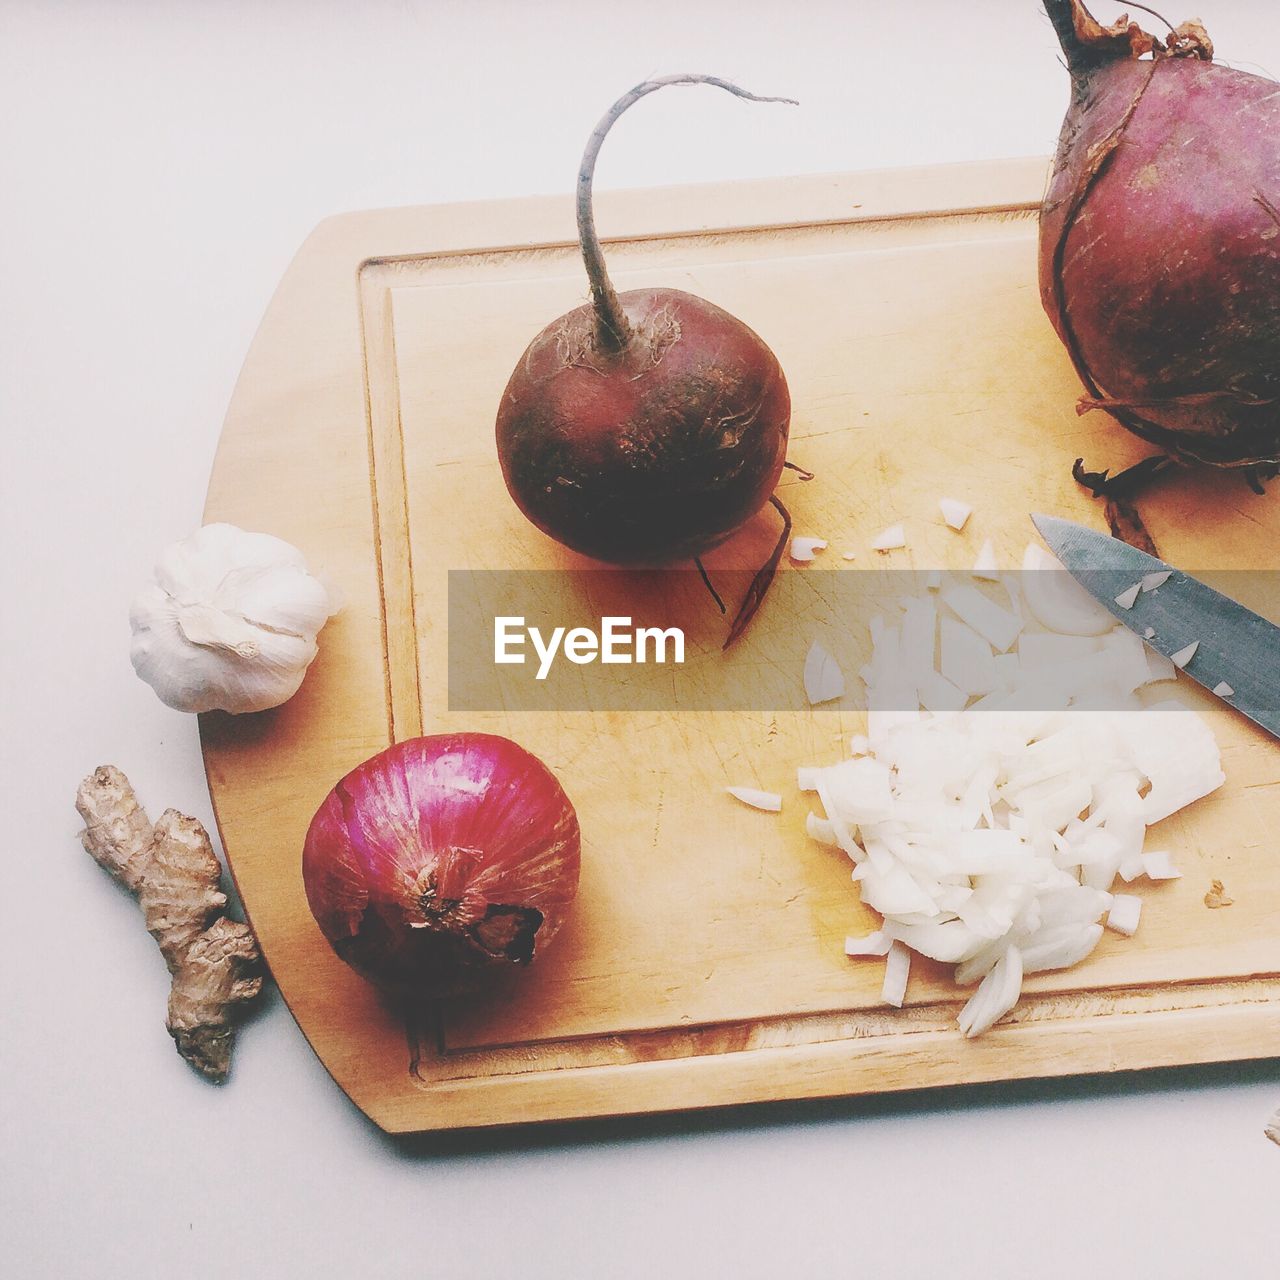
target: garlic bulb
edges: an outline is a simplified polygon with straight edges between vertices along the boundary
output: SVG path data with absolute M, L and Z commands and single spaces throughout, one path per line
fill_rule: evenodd
M 303 553 L 279 538 L 219 523 L 208 525 L 165 550 L 155 567 L 155 581 L 133 601 L 130 618 L 133 635 L 130 656 L 135 670 L 170 708 L 191 712 L 222 710 L 237 713 L 260 711 L 286 702 L 297 690 L 317 651 L 316 635 L 335 609 L 323 584 L 307 572 Z

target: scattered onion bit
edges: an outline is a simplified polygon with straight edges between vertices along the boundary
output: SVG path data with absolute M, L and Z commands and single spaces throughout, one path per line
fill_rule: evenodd
M 1131 609 L 1135 603 L 1141 589 L 1141 583 L 1139 582 L 1134 584 L 1118 595 L 1114 597 L 1115 603 L 1126 610 Z
M 1100 606 L 1068 572 L 1059 560 L 1038 544 L 1028 544 L 1024 554 L 1020 584 L 1024 600 L 1034 619 L 1051 632 L 1078 635 L 1102 635 L 1114 627 L 1115 621 L 1109 612 Z
M 1016 1005 L 1021 989 L 1024 971 L 1022 954 L 1017 946 L 1010 945 L 981 983 L 973 996 L 960 1012 L 958 1026 L 969 1039 L 985 1032 Z
M 806 833 L 817 842 L 829 846 L 838 846 L 838 841 L 832 824 L 827 820 L 810 811 L 806 817 Z
M 791 541 L 789 553 L 791 560 L 800 563 L 806 563 L 814 561 L 815 553 L 825 550 L 828 545 L 827 541 L 814 537 L 804 537 L 796 536 Z
M 1181 873 L 1173 863 L 1171 854 L 1166 851 L 1155 851 L 1142 854 L 1142 861 L 1145 875 L 1152 881 L 1158 881 L 1181 878 Z
M 884 529 L 871 540 L 870 545 L 872 549 L 883 552 L 903 548 L 907 545 L 904 527 L 900 522 Z
M 1122 860 L 1118 868 L 1118 875 L 1126 884 L 1145 876 L 1145 865 L 1142 859 L 1142 855 L 1138 853 Z
M 842 553 L 842 559 L 846 561 L 851 561 L 856 559 L 856 552 L 849 550 Z
M 779 794 L 752 788 L 731 786 L 726 788 L 727 792 L 732 796 L 752 808 L 767 812 L 780 812 L 783 800 Z
M 1229 683 L 1222 681 L 1213 687 L 1212 692 L 1219 697 L 1224 698 L 1229 698 L 1234 696 L 1235 690 Z
M 991 581 L 997 581 L 999 577 L 995 552 L 993 542 L 989 539 L 984 542 L 971 571 L 973 576 Z
M 955 499 L 943 497 L 939 502 L 939 506 L 943 519 L 948 526 L 957 532 L 962 531 L 971 515 L 973 509 L 970 505 Z
M 904 1003 L 910 968 L 911 952 L 899 941 L 894 940 L 887 953 L 882 993 L 882 1002 L 900 1009 Z
M 1140 581 L 1141 592 L 1148 593 L 1154 591 L 1165 584 L 1171 576 L 1171 571 L 1155 571 L 1144 575 Z
M 1199 641 L 1195 641 L 1169 656 L 1170 662 L 1179 669 L 1184 669 L 1195 655 L 1199 645 Z
M 1133 936 L 1139 924 L 1142 906 L 1142 899 L 1134 895 L 1124 894 L 1117 894 L 1112 896 L 1112 904 L 1106 919 L 1107 927 L 1125 936 Z
M 837 662 L 816 640 L 812 645 L 807 656 L 804 671 L 804 684 L 807 700 L 811 706 L 835 700 L 843 696 L 845 689 L 844 676 Z
M 1155 628 L 1148 626 L 1143 633 L 1144 638 L 1149 640 L 1155 638 L 1156 635 Z
M 845 943 L 845 955 L 852 957 L 879 957 L 887 955 L 895 941 L 882 931 L 877 931 L 862 937 L 847 937 Z

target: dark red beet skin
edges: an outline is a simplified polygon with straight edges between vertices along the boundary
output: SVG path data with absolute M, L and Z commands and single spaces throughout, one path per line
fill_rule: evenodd
M 664 563 L 689 559 L 724 541 L 764 505 L 776 486 L 786 458 L 791 402 L 780 364 L 762 339 L 734 316 L 704 299 L 674 289 L 645 289 L 616 295 L 634 336 L 620 351 L 601 350 L 596 340 L 596 311 L 587 304 L 549 325 L 532 342 L 508 382 L 497 417 L 497 445 L 506 484 L 521 510 L 540 529 L 576 551 L 613 564 Z
M 1072 97 L 1041 219 L 1040 272 L 1042 300 L 1088 391 L 1082 407 L 1106 409 L 1131 430 L 1181 458 L 1224 466 L 1252 466 L 1280 460 L 1280 84 L 1212 63 L 1209 40 L 1196 24 L 1185 24 L 1163 45 L 1135 27 L 1101 28 L 1077 0 L 1045 0 L 1072 70 Z M 1154 57 L 1138 60 L 1138 52 L 1154 45 Z

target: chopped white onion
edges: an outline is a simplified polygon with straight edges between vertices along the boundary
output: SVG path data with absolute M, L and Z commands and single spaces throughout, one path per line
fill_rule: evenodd
M 789 554 L 792 560 L 801 563 L 813 562 L 816 553 L 826 549 L 828 545 L 827 541 L 816 537 L 798 537 L 792 537 Z
M 1184 669 L 1194 656 L 1199 646 L 1199 641 L 1194 641 L 1186 646 L 1169 656 L 1169 661 L 1179 669 Z
M 1216 695 L 1223 698 L 1229 698 L 1234 696 L 1235 690 L 1229 683 L 1222 681 L 1213 687 L 1212 692 Z
M 842 559 L 846 561 L 851 561 L 856 559 L 856 551 L 848 550 L 842 553 Z
M 881 1001 L 894 1007 L 901 1008 L 904 1003 L 910 967 L 910 951 L 900 942 L 894 941 L 887 952 Z
M 941 598 L 958 618 L 991 643 L 996 650 L 1003 653 L 1009 649 L 1024 626 L 1020 618 L 997 604 L 976 588 L 968 585 L 953 585 L 942 590 Z
M 994 657 L 990 644 L 964 623 L 950 617 L 943 616 L 940 626 L 941 675 L 968 695 L 981 695 L 993 692 L 998 684 Z
M 807 700 L 812 706 L 837 699 L 843 696 L 845 689 L 844 676 L 837 662 L 816 640 L 812 645 L 806 659 L 803 677 Z
M 1156 851 L 1142 854 L 1142 861 L 1145 874 L 1149 880 L 1158 881 L 1181 878 L 1181 873 L 1173 863 L 1171 854 L 1166 851 Z
M 1149 640 L 1155 638 L 1156 635 L 1155 628 L 1148 626 L 1143 633 L 1144 638 Z
M 1114 620 L 1071 576 L 1056 558 L 1036 544 L 1029 544 L 1024 554 L 1020 584 L 1023 598 L 1035 619 L 1049 630 L 1058 633 L 1084 636 L 1104 634 L 1115 625 Z
M 971 571 L 974 577 L 996 582 L 1000 577 L 993 542 L 989 539 L 984 542 Z
M 1141 591 L 1148 594 L 1165 584 L 1171 575 L 1171 571 L 1154 571 L 1143 576 L 1140 582 Z
M 973 509 L 970 505 L 955 499 L 943 497 L 939 501 L 939 507 L 945 523 L 954 530 L 961 532 L 970 517 Z
M 834 824 L 827 819 L 819 816 L 811 811 L 806 817 L 806 833 L 817 842 L 829 846 L 838 847 L 839 843 L 835 833 Z
M 1169 658 L 1156 650 L 1148 647 L 1146 656 L 1152 682 L 1168 681 L 1176 679 L 1178 669 Z
M 728 793 L 746 805 L 759 810 L 770 812 L 780 812 L 783 800 L 779 794 L 752 788 L 730 786 L 726 788 Z
M 1118 873 L 1121 879 L 1126 883 L 1130 883 L 1144 876 L 1146 870 L 1141 853 L 1123 859 L 1119 864 Z
M 847 937 L 845 943 L 845 955 L 853 957 L 878 957 L 887 955 L 894 943 L 894 939 L 880 930 L 863 937 Z
M 885 552 L 890 550 L 904 548 L 906 544 L 906 540 L 904 526 L 900 523 L 889 526 L 878 534 L 871 540 L 870 545 L 875 550 Z
M 1075 923 L 1042 930 L 1036 936 L 1034 942 L 1026 945 L 1023 951 L 1023 975 L 1070 968 L 1086 959 L 1098 945 L 1103 933 L 1102 925 Z
M 1107 915 L 1107 927 L 1125 936 L 1133 936 L 1139 924 L 1142 906 L 1142 899 L 1134 895 L 1118 894 L 1113 896 L 1112 903 Z
M 878 932 L 846 942 L 850 956 L 886 954 L 884 1001 L 902 1005 L 912 950 L 953 967 L 958 985 L 980 984 L 958 1017 L 965 1035 L 981 1034 L 1015 1006 L 1024 976 L 1080 964 L 1098 947 L 1105 927 L 1126 935 L 1137 929 L 1141 903 L 1135 894 L 1109 892 L 1116 880 L 1169 879 L 1179 874 L 1167 852 L 1143 853 L 1147 828 L 1212 791 L 1224 781 L 1217 744 L 1206 722 L 1176 701 L 1143 708 L 1133 691 L 1176 675 L 1176 668 L 1097 606 L 1060 568 L 1053 574 L 1023 576 L 1068 584 L 1078 595 L 1002 580 L 1016 613 L 995 602 L 987 588 L 953 580 L 937 595 L 903 599 L 899 613 L 871 620 L 872 654 L 862 673 L 868 687 L 868 733 L 850 740 L 850 757 L 834 765 L 798 770 L 797 786 L 817 793 L 823 812 L 805 818 L 809 836 L 848 855 L 863 903 L 884 917 Z M 1030 566 L 1058 563 L 1037 550 Z M 1044 633 L 1045 615 L 1066 624 Z
M 1023 975 L 1022 954 L 1016 946 L 1010 945 L 1000 959 L 982 981 L 977 990 L 961 1011 L 958 1020 L 960 1028 L 967 1037 L 975 1037 L 986 1031 L 1014 1007 L 1020 994 Z
M 1115 603 L 1126 610 L 1131 609 L 1135 603 L 1141 589 L 1141 581 L 1133 585 L 1114 597 Z

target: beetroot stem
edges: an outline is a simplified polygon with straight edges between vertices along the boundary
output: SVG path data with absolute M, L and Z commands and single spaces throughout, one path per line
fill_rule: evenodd
M 1086 47 L 1076 32 L 1073 13 L 1074 5 L 1073 0 L 1043 0 L 1045 10 L 1058 38 L 1069 69 L 1073 73 L 1087 69 L 1098 61 L 1097 55 Z
M 595 227 L 592 203 L 592 187 L 597 156 L 604 139 L 618 118 L 640 98 L 669 85 L 712 85 L 752 102 L 797 104 L 790 98 L 758 96 L 720 78 L 697 74 L 679 74 L 643 81 L 617 100 L 604 115 L 589 138 L 579 170 L 577 182 L 577 222 L 580 243 L 596 316 L 596 340 L 601 350 L 621 351 L 630 339 L 631 329 L 607 273 L 602 250 Z
M 1078 81 L 1100 66 L 1121 57 L 1129 56 L 1128 47 L 1123 41 L 1111 43 L 1083 38 L 1076 24 L 1077 12 L 1086 23 L 1086 30 L 1091 25 L 1100 36 L 1105 31 L 1096 21 L 1082 0 L 1042 0 L 1043 6 L 1058 37 L 1069 70 L 1074 78 Z M 1130 7 L 1142 8 L 1135 4 Z

